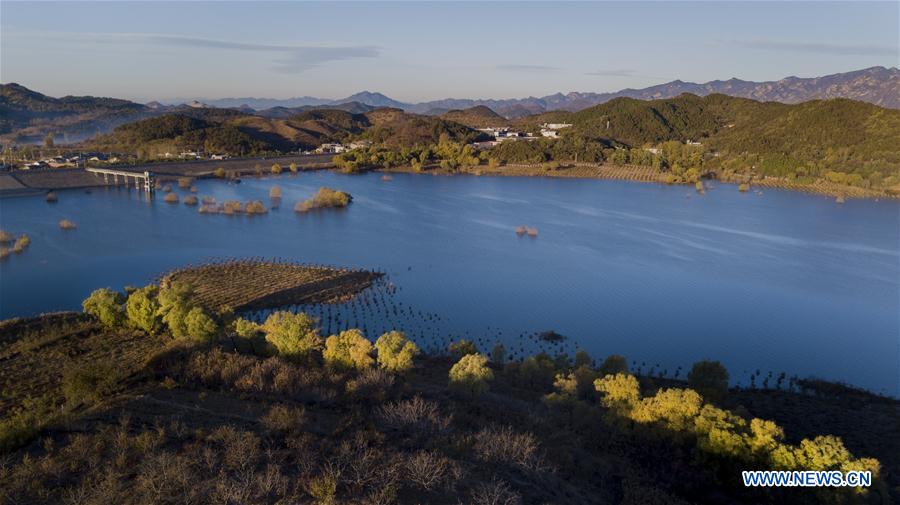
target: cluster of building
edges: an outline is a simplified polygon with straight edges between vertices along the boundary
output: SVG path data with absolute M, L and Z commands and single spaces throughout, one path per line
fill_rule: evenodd
M 371 142 L 367 140 L 357 140 L 347 144 L 335 143 L 324 143 L 310 153 L 321 154 L 338 154 L 359 149 L 365 149 L 371 146 Z M 308 154 L 311 152 L 306 152 L 302 154 Z
M 167 152 L 163 153 L 163 157 L 169 159 L 175 158 L 184 159 L 201 159 L 222 160 L 227 159 L 231 156 L 227 154 L 208 154 L 200 150 L 195 151 L 183 151 L 177 155 L 173 153 Z
M 494 138 L 489 141 L 476 142 L 471 145 L 477 149 L 486 149 L 497 145 L 502 142 L 512 140 L 524 140 L 529 141 L 539 138 L 536 134 L 528 132 L 518 131 L 508 127 L 488 127 L 484 128 L 478 128 L 477 130 Z M 540 134 L 541 137 L 558 138 L 560 129 L 571 127 L 573 124 L 561 123 L 545 123 L 541 125 Z
M 88 162 L 103 163 L 116 163 L 120 159 L 116 156 L 98 152 L 90 152 L 88 153 L 82 153 L 56 156 L 34 161 L 24 163 L 18 168 L 25 170 L 51 168 L 71 168 L 83 166 Z

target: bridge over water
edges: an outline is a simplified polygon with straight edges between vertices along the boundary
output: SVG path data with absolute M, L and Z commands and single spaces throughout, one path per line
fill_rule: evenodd
M 102 175 L 104 179 L 104 183 L 110 185 L 110 179 L 112 179 L 112 185 L 119 185 L 119 178 L 122 177 L 122 183 L 126 186 L 130 186 L 132 178 L 135 189 L 143 189 L 149 193 L 154 190 L 154 177 L 153 173 L 146 171 L 141 172 L 137 171 L 121 170 L 106 168 L 97 168 L 87 167 L 84 171 L 98 175 Z

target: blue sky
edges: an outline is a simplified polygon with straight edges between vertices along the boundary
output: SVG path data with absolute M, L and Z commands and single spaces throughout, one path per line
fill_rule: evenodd
M 419 101 L 442 98 L 511 98 L 574 91 L 613 91 L 628 87 L 643 87 L 676 79 L 699 82 L 715 79 L 773 80 L 792 75 L 808 77 L 876 66 L 898 66 L 900 3 L 826 2 L 788 3 L 688 2 L 476 3 L 401 2 L 397 3 L 200 2 L 14 2 L 0 1 L 0 82 L 16 82 L 50 95 L 85 94 L 121 97 L 143 101 L 193 97 L 289 97 L 307 95 L 337 99 L 362 90 L 379 91 L 402 101 Z

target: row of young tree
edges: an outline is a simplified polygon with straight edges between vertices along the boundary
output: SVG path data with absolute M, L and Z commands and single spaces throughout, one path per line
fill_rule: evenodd
M 107 288 L 95 290 L 82 304 L 84 311 L 109 329 L 133 328 L 150 334 L 204 343 L 209 343 L 221 338 L 234 338 L 237 346 L 251 349 L 255 354 L 281 357 L 289 361 L 304 365 L 321 364 L 341 370 L 363 370 L 376 365 L 389 372 L 402 373 L 412 369 L 413 359 L 420 351 L 402 332 L 393 331 L 381 335 L 373 345 L 359 329 L 350 329 L 325 338 L 320 335 L 317 320 L 308 314 L 279 311 L 272 313 L 261 325 L 234 315 L 233 311 L 227 307 L 212 315 L 193 301 L 191 287 L 185 284 L 171 283 L 162 287 L 151 285 L 136 289 L 127 288 L 124 295 Z

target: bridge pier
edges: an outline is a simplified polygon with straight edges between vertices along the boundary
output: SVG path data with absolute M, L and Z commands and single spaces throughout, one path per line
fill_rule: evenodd
M 103 168 L 85 168 L 86 171 L 99 175 L 103 174 L 104 184 L 109 185 L 111 175 L 113 184 L 118 187 L 119 183 L 119 176 L 121 175 L 124 186 L 127 188 L 131 187 L 131 178 L 133 178 L 134 186 L 136 190 L 144 190 L 151 194 L 154 190 L 154 177 L 151 172 L 145 171 L 141 173 L 124 170 L 109 169 Z

